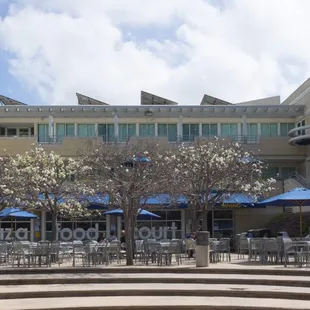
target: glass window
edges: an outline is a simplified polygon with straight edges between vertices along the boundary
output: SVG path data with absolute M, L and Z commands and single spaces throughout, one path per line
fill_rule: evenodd
M 48 140 L 48 124 L 38 124 L 38 142 L 47 142 Z
M 270 166 L 265 169 L 264 168 L 263 174 L 263 178 L 267 179 L 268 178 L 278 178 L 279 176 L 279 167 L 274 167 Z
M 104 141 L 110 141 L 114 140 L 115 133 L 114 130 L 114 124 L 98 124 L 98 136 L 103 138 Z
M 176 141 L 177 137 L 177 124 L 158 124 L 158 136 L 161 137 L 168 137 L 168 140 L 171 141 Z
M 230 123 L 226 124 L 221 124 L 221 136 L 226 137 L 234 136 L 238 135 L 238 124 L 234 123 Z
M 261 126 L 261 136 L 267 137 L 271 137 L 279 135 L 278 134 L 278 124 L 276 123 L 262 123 Z
M 295 124 L 293 123 L 280 123 L 280 135 L 283 136 L 287 136 L 289 131 L 295 127 Z
M 119 141 L 122 142 L 128 141 L 131 137 L 135 137 L 136 135 L 136 124 L 119 124 Z
M 95 125 L 93 124 L 78 124 L 78 136 L 81 137 L 91 137 L 95 136 Z
M 153 124 L 139 124 L 139 136 L 142 137 L 154 137 L 155 135 L 155 125 Z
M 292 177 L 292 176 L 296 171 L 296 167 L 282 167 L 282 177 L 284 178 L 288 178 Z
M 75 125 L 73 124 L 66 124 L 66 136 L 70 137 L 74 137 L 75 135 Z
M 217 124 L 202 124 L 202 136 L 216 136 L 218 135 L 217 130 Z
M 29 135 L 29 131 L 28 128 L 19 128 L 19 136 L 24 137 Z
M 7 128 L 7 136 L 16 136 L 17 134 L 17 129 L 15 128 Z
M 184 124 L 182 125 L 183 137 L 183 141 L 194 141 L 195 139 L 195 137 L 199 136 L 199 124 Z

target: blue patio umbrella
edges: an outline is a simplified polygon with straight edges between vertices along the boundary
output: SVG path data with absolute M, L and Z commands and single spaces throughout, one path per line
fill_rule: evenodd
M 137 219 L 140 220 L 154 219 L 158 219 L 161 218 L 160 216 L 148 211 L 143 209 L 139 209 Z M 123 210 L 121 209 L 113 209 L 115 210 L 108 211 L 103 214 L 108 215 L 112 215 L 119 216 L 123 216 Z
M 300 236 L 302 239 L 302 206 L 309 206 L 310 204 L 310 190 L 305 188 L 296 188 L 290 191 L 270 198 L 263 201 L 258 204 L 261 205 L 269 205 L 286 207 L 287 206 L 291 207 L 294 206 L 299 206 L 300 220 Z
M 263 206 L 259 206 L 257 203 L 257 199 L 250 195 L 245 194 L 241 193 L 234 193 L 229 196 L 225 197 L 224 198 L 222 202 L 223 205 L 231 205 L 235 206 L 236 205 L 246 207 L 265 207 Z
M 34 218 L 38 218 L 38 216 L 34 214 L 27 211 L 22 210 L 17 208 L 4 208 L 0 213 L 0 218 L 10 217 L 15 218 L 30 218 L 28 219 Z

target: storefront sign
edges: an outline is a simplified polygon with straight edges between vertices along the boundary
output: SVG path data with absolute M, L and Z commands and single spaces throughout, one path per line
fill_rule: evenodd
M 177 227 L 175 226 L 175 222 L 172 222 L 172 226 L 170 227 L 166 227 L 168 226 L 161 227 L 157 230 L 156 231 L 155 227 L 150 228 L 145 226 L 138 229 L 136 229 L 136 239 L 143 239 L 141 240 L 154 239 L 159 240 L 164 239 L 176 239 L 176 233 Z M 172 238 L 168 238 L 168 231 L 171 231 Z
M 136 239 L 143 239 L 141 240 L 154 239 L 158 240 L 165 239 L 176 239 L 176 233 L 177 227 L 173 221 L 171 227 L 163 226 L 156 230 L 155 227 L 150 228 L 146 226 L 138 228 L 137 227 L 135 235 Z M 99 225 L 97 224 L 93 225 L 96 226 L 85 230 L 81 228 L 77 228 L 73 230 L 69 228 L 65 228 L 61 229 L 60 223 L 58 223 L 58 232 L 59 240 L 63 241 L 80 240 L 97 240 L 99 236 Z M 28 228 L 20 228 L 13 232 L 11 228 L 0 228 L 0 240 L 10 241 L 13 240 L 18 240 L 23 241 L 28 240 Z M 171 237 L 168 238 L 168 232 L 171 232 Z
M 99 225 L 97 224 L 96 223 L 94 228 L 90 228 L 85 231 L 85 230 L 81 228 L 77 228 L 72 231 L 70 228 L 66 228 L 60 229 L 60 227 L 58 227 L 59 239 L 62 241 L 81 240 L 97 240 L 99 236 Z
M 15 240 L 25 241 L 28 240 L 28 229 L 26 228 L 18 228 L 13 234 L 13 230 L 10 228 L 1 228 L 0 231 L 0 240 L 8 241 Z

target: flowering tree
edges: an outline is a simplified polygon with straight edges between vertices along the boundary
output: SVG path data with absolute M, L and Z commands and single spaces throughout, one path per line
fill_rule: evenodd
M 90 144 L 83 156 L 84 160 L 84 164 L 92 168 L 92 175 L 91 177 L 95 191 L 108 194 L 110 198 L 110 204 L 117 208 L 121 208 L 123 211 L 126 240 L 126 249 L 127 265 L 133 265 L 133 245 L 138 210 L 143 200 L 150 196 L 158 194 L 164 190 L 166 181 L 164 177 L 164 165 L 161 163 L 158 146 L 153 143 L 145 141 L 138 144 L 114 145 L 101 144 L 99 145 L 94 142 L 90 141 Z
M 16 187 L 16 177 L 13 173 L 13 172 L 11 168 L 11 162 L 12 164 L 11 158 L 7 157 L 0 157 L 0 207 L 0 211 L 4 208 L 10 206 L 15 206 L 16 201 L 14 200 L 15 196 L 14 194 L 17 188 Z
M 191 213 L 192 223 L 192 229 L 197 230 L 200 219 L 202 219 L 203 229 L 207 231 L 207 216 L 209 211 L 233 193 L 242 193 L 251 195 L 258 197 L 265 194 L 272 189 L 272 183 L 276 181 L 272 179 L 262 180 L 262 172 L 265 167 L 264 163 L 256 159 L 255 154 L 244 150 L 239 144 L 233 143 L 226 143 L 215 138 L 214 140 L 199 140 L 194 144 L 190 146 L 180 145 L 176 153 L 168 152 L 165 156 L 165 161 L 170 169 L 171 182 L 169 187 L 178 195 L 182 194 L 187 197 Z
M 17 196 L 27 208 L 37 208 L 49 212 L 52 217 L 52 240 L 57 240 L 57 216 L 68 211 L 68 208 L 74 207 L 72 212 L 84 214 L 84 205 L 80 200 L 80 198 L 92 193 L 92 190 L 82 181 L 85 174 L 87 174 L 88 168 L 84 166 L 78 161 L 68 158 L 63 158 L 53 152 L 46 152 L 42 147 L 38 147 L 22 155 L 18 155 L 12 159 L 12 170 L 14 175 L 19 177 L 15 180 L 18 184 L 18 189 Z M 74 204 L 73 201 L 80 202 Z M 74 182 L 71 180 L 74 176 Z

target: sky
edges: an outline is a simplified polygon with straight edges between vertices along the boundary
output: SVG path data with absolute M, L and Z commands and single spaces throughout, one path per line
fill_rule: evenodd
M 309 41 L 310 25 L 309 15 L 310 1 L 306 0 L 129 0 L 0 0 L 0 94 L 10 97 L 28 104 L 69 105 L 77 104 L 76 92 L 98 99 L 113 105 L 138 105 L 140 101 L 140 91 L 143 90 L 183 104 L 199 105 L 204 93 L 234 103 L 266 97 L 281 95 L 282 101 L 310 76 L 310 45 Z

